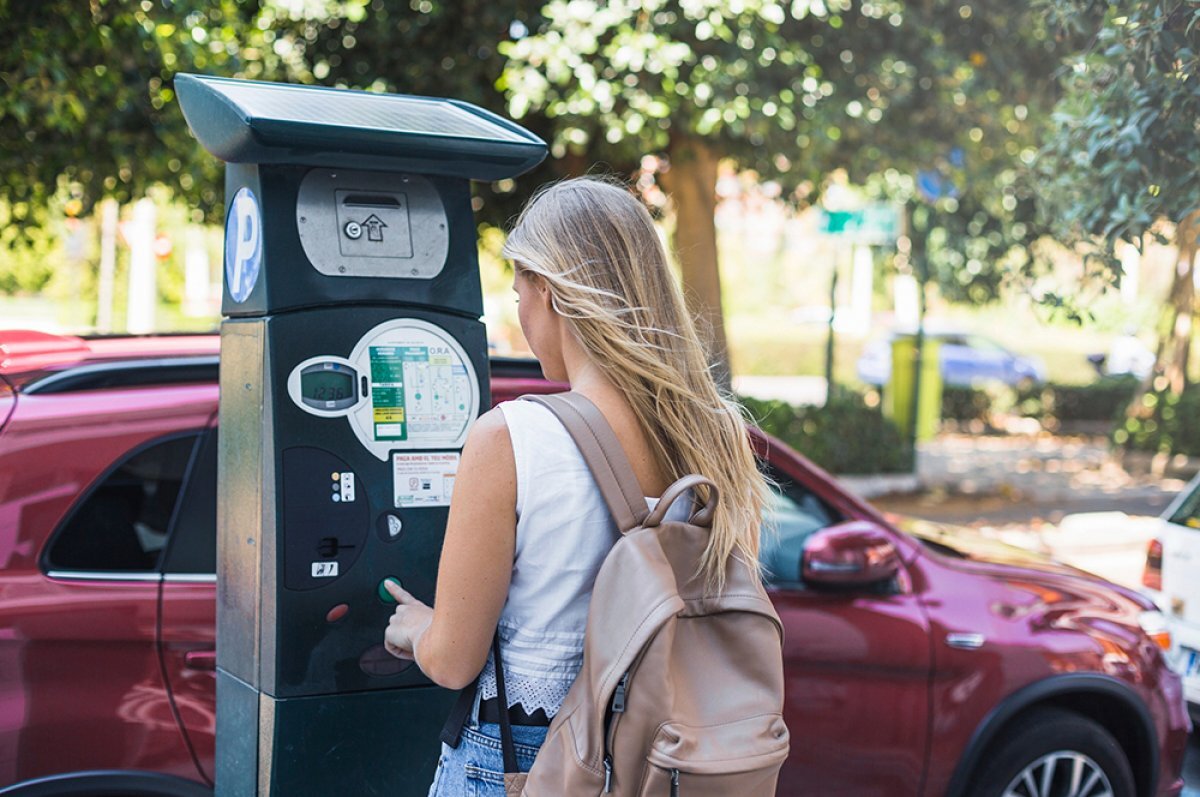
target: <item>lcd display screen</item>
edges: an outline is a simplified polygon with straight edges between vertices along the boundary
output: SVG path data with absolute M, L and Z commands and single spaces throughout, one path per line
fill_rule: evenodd
M 313 406 L 321 408 L 329 408 L 352 405 L 356 400 L 355 387 L 355 375 L 349 368 L 330 363 L 314 365 L 304 370 L 300 376 L 300 393 L 302 400 Z

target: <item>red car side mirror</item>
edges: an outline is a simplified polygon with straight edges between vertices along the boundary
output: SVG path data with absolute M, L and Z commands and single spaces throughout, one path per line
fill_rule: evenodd
M 898 574 L 901 564 L 900 557 L 888 534 L 877 524 L 871 521 L 858 520 L 841 523 L 814 533 L 806 543 L 802 556 L 802 578 L 806 584 L 834 586 L 867 586 L 890 580 Z

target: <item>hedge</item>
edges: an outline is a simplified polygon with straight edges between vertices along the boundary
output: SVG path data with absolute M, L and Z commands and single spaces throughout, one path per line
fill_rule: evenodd
M 1050 384 L 1034 387 L 1018 392 L 1018 405 L 1022 407 L 1024 414 L 1034 417 L 1055 419 L 1060 422 L 1079 421 L 1113 421 L 1122 415 L 1137 389 L 1139 381 L 1135 376 L 1124 375 L 1120 376 L 1104 376 L 1091 383 L 1083 385 Z
M 1190 386 L 1181 396 L 1163 392 L 1150 392 L 1142 396 L 1141 402 L 1144 408 L 1144 416 L 1120 419 L 1112 437 L 1114 443 L 1132 450 L 1192 456 L 1200 456 L 1200 386 Z
M 781 401 L 740 397 L 741 401 L 762 430 L 780 439 L 831 473 L 848 474 L 907 473 L 913 471 L 913 458 L 911 450 L 895 425 L 883 415 L 879 407 L 868 406 L 864 395 L 835 386 L 825 407 L 794 406 Z
M 980 420 L 988 422 L 995 413 L 1010 412 L 1048 422 L 1066 423 L 1077 422 L 1114 422 L 1122 416 L 1138 385 L 1138 380 L 1130 376 L 1105 376 L 1085 385 L 1048 383 L 1017 389 L 998 384 L 985 387 L 967 387 L 947 386 L 943 388 L 942 418 L 960 421 Z

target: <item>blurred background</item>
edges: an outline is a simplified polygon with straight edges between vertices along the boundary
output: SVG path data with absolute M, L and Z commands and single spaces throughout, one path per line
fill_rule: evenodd
M 1003 539 L 1072 559 L 1125 583 L 1140 584 L 1155 517 L 1200 467 L 1200 363 L 1192 349 L 1200 204 L 1196 3 L 1144 0 L 1115 4 L 1087 0 L 753 0 L 485 2 L 417 0 L 47 0 L 35 3 L 0 2 L 0 326 L 68 334 L 155 334 L 216 329 L 220 318 L 222 167 L 192 140 L 171 90 L 176 73 L 188 72 L 464 99 L 515 119 L 551 142 L 552 156 L 533 175 L 475 187 L 488 322 L 494 354 L 523 354 L 508 265 L 498 256 L 507 226 L 537 185 L 567 176 L 604 173 L 627 181 L 654 213 L 719 372 L 761 424 L 889 510 L 974 526 Z

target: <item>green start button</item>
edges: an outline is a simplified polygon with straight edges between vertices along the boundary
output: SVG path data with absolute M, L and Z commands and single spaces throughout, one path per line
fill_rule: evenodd
M 387 589 L 386 585 L 389 581 L 399 586 L 400 582 L 396 577 L 385 577 L 379 584 L 377 590 L 378 596 L 384 603 L 391 604 L 396 604 L 397 602 Z

